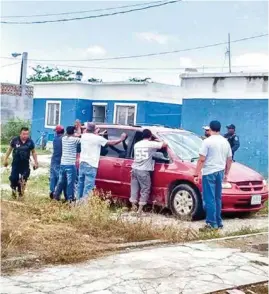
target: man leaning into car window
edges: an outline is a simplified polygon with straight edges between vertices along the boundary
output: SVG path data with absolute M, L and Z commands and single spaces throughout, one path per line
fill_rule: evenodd
M 81 139 L 81 144 L 80 163 L 79 172 L 78 195 L 78 200 L 85 202 L 93 189 L 95 185 L 95 180 L 99 163 L 100 155 L 101 151 L 101 147 L 109 146 L 113 146 L 119 144 L 127 139 L 127 134 L 122 133 L 119 139 L 115 140 L 109 140 L 105 139 L 102 135 L 106 136 L 107 130 L 101 134 L 99 129 L 96 129 L 95 123 L 86 123 L 86 131 L 82 134 Z
M 137 213 L 141 215 L 143 208 L 147 203 L 150 194 L 151 186 L 151 173 L 154 169 L 155 162 L 153 159 L 155 152 L 159 149 L 167 147 L 167 144 L 163 142 L 152 141 L 152 135 L 151 130 L 145 129 L 142 134 L 142 140 L 138 142 L 134 145 L 134 161 L 132 165 L 131 186 L 131 194 L 130 201 L 132 204 L 132 210 Z M 138 197 L 138 193 L 140 189 L 140 194 L 139 207 L 137 211 Z

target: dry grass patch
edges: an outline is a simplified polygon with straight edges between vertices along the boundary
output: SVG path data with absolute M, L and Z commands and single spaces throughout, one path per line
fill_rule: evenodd
M 32 263 L 44 264 L 49 263 L 53 264 L 78 262 L 99 256 L 108 251 L 117 250 L 117 245 L 129 242 L 134 242 L 159 239 L 174 242 L 188 241 L 196 238 L 194 234 L 188 230 L 177 227 L 172 227 L 156 228 L 153 223 L 146 223 L 141 220 L 134 223 L 128 223 L 121 218 L 121 210 L 112 213 L 108 202 L 103 200 L 99 195 L 93 195 L 87 204 L 73 207 L 65 204 L 50 200 L 46 197 L 31 192 L 31 195 L 27 195 L 23 202 L 12 201 L 8 199 L 1 201 L 1 216 L 2 256 L 3 266 L 2 270 L 11 270 L 24 265 L 23 262 L 18 265 L 13 262 L 13 257 L 36 256 L 36 260 Z M 11 260 L 10 264 L 7 260 Z
M 136 242 L 150 240 L 162 240 L 168 242 L 183 242 L 201 239 L 217 238 L 223 235 L 218 231 L 199 233 L 195 230 L 184 227 L 178 223 L 174 225 L 169 224 L 165 226 L 157 225 L 154 220 L 146 221 L 142 218 L 131 221 L 126 220 L 122 214 L 123 209 L 118 207 L 112 209 L 106 195 L 93 195 L 85 205 L 73 206 L 50 200 L 48 196 L 48 176 L 44 175 L 30 180 L 27 186 L 25 199 L 21 202 L 11 200 L 9 193 L 2 191 L 1 212 L 1 222 L 2 270 L 7 271 L 16 269 L 25 266 L 48 264 L 58 264 L 78 262 L 97 257 L 102 255 L 106 252 L 119 250 L 120 245 L 130 242 Z M 234 233 L 237 235 L 250 233 L 249 228 Z M 22 262 L 17 262 L 17 258 L 21 258 Z M 31 255 L 31 261 L 27 257 Z

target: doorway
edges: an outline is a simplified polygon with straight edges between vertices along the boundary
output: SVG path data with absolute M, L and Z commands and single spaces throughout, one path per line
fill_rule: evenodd
M 93 103 L 93 111 L 92 120 L 93 122 L 104 123 L 106 120 L 106 114 L 107 104 L 105 103 Z

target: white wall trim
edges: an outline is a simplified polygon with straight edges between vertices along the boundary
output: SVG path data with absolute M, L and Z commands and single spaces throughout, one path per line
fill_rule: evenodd
M 47 125 L 48 108 L 48 105 L 52 103 L 58 103 L 59 105 L 59 125 L 61 122 L 61 101 L 57 100 L 47 100 L 46 103 L 45 119 L 45 128 L 55 129 L 54 128 L 56 127 L 54 126 Z
M 107 106 L 107 103 L 99 102 L 94 102 L 93 101 L 92 106 Z
M 137 103 L 114 103 L 114 108 L 113 119 L 113 123 L 116 124 L 116 112 L 117 106 L 130 106 L 135 107 L 134 120 L 134 125 L 136 125 L 137 115 Z

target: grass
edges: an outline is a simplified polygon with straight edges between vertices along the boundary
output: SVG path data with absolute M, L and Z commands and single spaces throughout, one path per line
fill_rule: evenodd
M 13 201 L 10 197 L 10 193 L 2 190 L 1 211 L 1 239 L 2 271 L 7 272 L 23 266 L 29 266 L 49 264 L 58 264 L 80 262 L 119 250 L 119 244 L 149 240 L 162 240 L 168 242 L 185 242 L 200 239 L 211 239 L 224 236 L 220 231 L 201 233 L 191 229 L 178 225 L 156 226 L 153 221 L 144 221 L 140 218 L 135 222 L 128 221 L 122 217 L 123 208 L 114 206 L 112 210 L 106 195 L 94 194 L 86 205 L 70 207 L 69 205 L 50 200 L 48 196 L 48 175 L 43 175 L 29 180 L 23 202 Z M 245 227 L 238 231 L 226 235 L 244 235 L 259 231 Z M 14 261 L 16 257 L 30 256 L 36 257 L 30 261 L 18 263 Z M 2 182 L 7 181 L 8 175 L 6 171 L 2 175 Z
M 158 239 L 174 242 L 180 242 L 192 240 L 198 237 L 188 229 L 181 229 L 178 227 L 170 227 L 156 228 L 153 223 L 146 223 L 141 220 L 135 223 L 126 222 L 121 216 L 121 209 L 117 209 L 112 213 L 108 202 L 98 195 L 93 195 L 87 204 L 79 206 L 71 207 L 68 205 L 49 200 L 48 193 L 48 181 L 46 176 L 42 176 L 29 181 L 25 197 L 23 202 L 12 201 L 8 193 L 2 190 L 1 213 L 1 229 L 2 261 L 5 265 L 1 270 L 8 271 L 22 265 L 13 263 L 11 258 L 26 255 L 31 255 L 36 256 L 39 264 L 48 264 L 69 263 L 82 261 L 102 255 L 107 251 L 113 251 L 117 250 L 117 245 L 128 242 Z
M 257 214 L 260 215 L 268 215 L 268 200 L 267 200 L 264 205 L 264 208 L 260 210 Z

